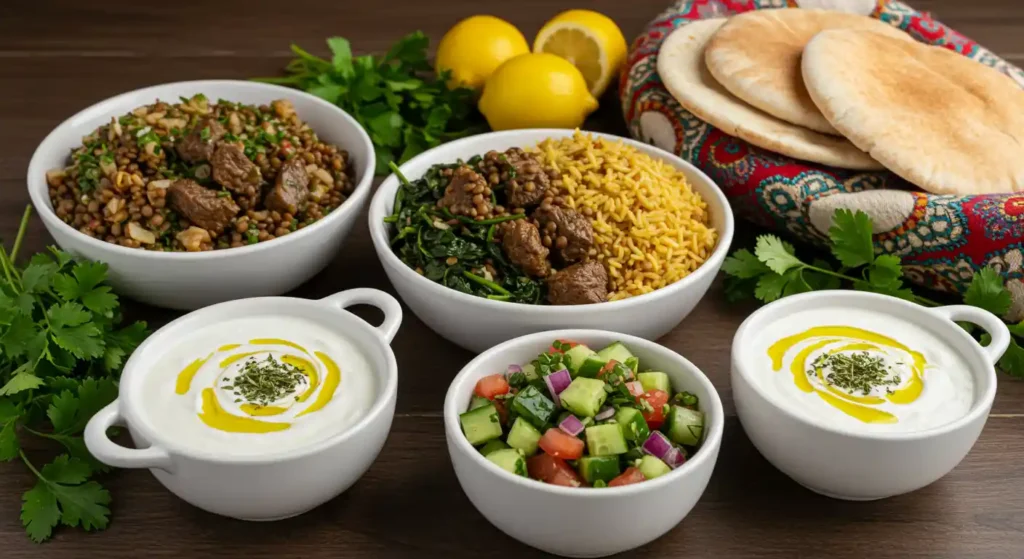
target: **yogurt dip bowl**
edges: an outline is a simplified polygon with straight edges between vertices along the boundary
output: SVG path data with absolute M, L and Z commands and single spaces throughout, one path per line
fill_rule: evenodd
M 601 557 L 630 550 L 655 540 L 677 525 L 691 510 L 704 491 L 716 463 L 722 438 L 724 417 L 721 401 L 713 385 L 699 369 L 679 354 L 658 344 L 633 336 L 601 330 L 557 330 L 527 335 L 508 341 L 486 351 L 464 367 L 449 386 L 444 406 L 446 440 L 455 472 L 463 491 L 484 517 L 500 530 L 523 543 L 550 553 L 571 557 Z M 459 415 L 468 409 L 477 380 L 504 370 L 511 364 L 527 363 L 549 347 L 555 339 L 572 340 L 596 349 L 620 341 L 640 359 L 641 366 L 664 372 L 669 376 L 673 389 L 689 391 L 699 398 L 699 406 L 705 417 L 704 439 L 698 451 L 681 466 L 659 477 L 631 485 L 601 488 L 556 486 L 513 474 L 486 459 L 467 439 L 460 425 Z
M 375 166 L 375 156 L 369 136 L 353 118 L 336 106 L 310 94 L 277 85 L 231 80 L 203 80 L 162 84 L 120 94 L 86 108 L 61 123 L 36 147 L 27 172 L 28 191 L 33 204 L 47 230 L 61 248 L 78 256 L 108 264 L 110 283 L 117 293 L 145 303 L 173 309 L 190 310 L 233 299 L 284 294 L 305 282 L 323 269 L 337 253 L 369 199 Z M 47 170 L 66 167 L 71 148 L 81 144 L 82 138 L 111 119 L 158 100 L 172 101 L 200 93 L 212 100 L 220 98 L 246 104 L 266 104 L 278 99 L 287 99 L 293 104 L 298 115 L 324 140 L 348 152 L 355 174 L 353 192 L 340 206 L 312 224 L 280 238 L 241 247 L 199 252 L 159 252 L 125 247 L 86 235 L 61 220 L 54 211 L 46 178 Z
M 246 520 L 273 520 L 298 515 L 331 499 L 352 485 L 367 469 L 382 449 L 393 419 L 397 388 L 397 364 L 389 344 L 401 323 L 400 304 L 388 294 L 372 289 L 353 289 L 319 300 L 278 297 L 248 299 L 218 304 L 184 316 L 157 331 L 138 348 L 126 364 L 119 387 L 119 398 L 92 417 L 85 430 L 86 446 L 99 461 L 119 468 L 148 468 L 163 485 L 182 499 L 209 512 Z M 381 308 L 385 317 L 380 327 L 372 327 L 344 309 L 359 303 Z M 105 433 L 113 425 L 126 425 L 137 448 L 130 449 L 112 442 Z
M 420 319 L 441 336 L 468 350 L 479 352 L 512 338 L 542 330 L 564 328 L 602 328 L 612 324 L 625 333 L 652 340 L 660 337 L 680 323 L 692 310 L 708 290 L 727 254 L 734 232 L 733 213 L 722 191 L 709 177 L 691 164 L 668 152 L 641 142 L 606 134 L 587 132 L 597 138 L 624 144 L 654 158 L 663 160 L 683 173 L 692 189 L 706 202 L 711 225 L 718 233 L 717 243 L 705 262 L 682 279 L 648 293 L 619 300 L 581 305 L 534 305 L 486 299 L 458 291 L 431 281 L 408 266 L 393 252 L 389 239 L 390 226 L 383 221 L 393 213 L 395 196 L 400 184 L 394 173 L 380 185 L 370 204 L 368 219 L 371 236 L 377 254 L 388 276 L 401 298 Z M 513 147 L 534 146 L 545 139 L 571 137 L 574 131 L 562 129 L 532 129 L 488 133 L 450 142 L 427 151 L 403 164 L 399 170 L 411 181 L 421 178 L 433 165 L 484 154 L 491 150 L 503 151 Z
M 823 291 L 787 297 L 754 312 L 740 327 L 733 341 L 731 379 L 738 416 L 753 445 L 777 468 L 808 489 L 835 498 L 851 500 L 879 499 L 913 491 L 936 481 L 957 466 L 976 441 L 987 419 L 996 391 L 995 364 L 1009 345 L 1009 330 L 998 317 L 975 307 L 959 305 L 929 308 L 889 296 L 853 291 Z M 993 340 L 983 348 L 954 321 L 978 324 Z

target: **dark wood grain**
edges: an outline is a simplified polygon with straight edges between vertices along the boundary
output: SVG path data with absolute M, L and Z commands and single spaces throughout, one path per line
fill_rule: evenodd
M 543 21 L 561 9 L 585 5 L 611 15 L 631 39 L 669 0 L 571 2 L 544 0 L 506 2 L 473 0 L 312 1 L 135 2 L 112 0 L 104 2 L 7 2 L 0 10 L 0 237 L 10 238 L 27 201 L 25 170 L 34 147 L 56 124 L 83 107 L 123 91 L 162 82 L 206 78 L 241 78 L 276 74 L 287 60 L 289 43 L 297 42 L 322 53 L 323 38 L 336 34 L 351 38 L 356 52 L 381 51 L 406 32 L 420 28 L 436 40 L 457 19 L 475 13 L 491 13 L 510 20 L 530 38 Z M 255 524 L 220 518 L 187 505 L 163 489 L 146 471 L 120 471 L 103 480 L 114 494 L 114 519 L 107 531 L 92 535 L 61 528 L 52 542 L 38 547 L 25 538 L 18 516 L 21 494 L 34 480 L 20 463 L 0 464 L 0 558 L 55 557 L 342 557 L 536 557 L 542 555 L 502 535 L 477 513 L 459 489 L 448 460 L 439 410 L 450 379 L 472 355 L 451 345 L 408 313 L 394 344 L 401 372 L 397 417 L 385 451 L 362 480 L 341 497 L 301 517 L 272 524 Z M 992 417 L 970 457 L 945 479 L 920 492 L 876 503 L 846 503 L 823 498 L 800 488 L 765 462 L 750 444 L 736 420 L 729 387 L 729 354 L 733 333 L 752 307 L 726 305 L 717 284 L 691 316 L 660 342 L 686 356 L 707 373 L 721 393 L 729 418 L 718 466 L 705 495 L 685 522 L 632 557 L 878 557 L 1021 558 L 1024 550 L 1024 383 L 1002 378 Z M 1016 0 L 921 0 L 914 3 L 1013 61 L 1024 63 L 1024 6 Z M 359 228 L 329 268 L 294 293 L 313 298 L 360 285 L 392 290 L 374 254 L 365 228 Z M 624 134 L 618 101 L 609 94 L 586 127 Z M 128 313 L 160 326 L 178 314 L 128 303 Z M 50 241 L 39 221 L 32 222 L 27 247 L 36 251 Z

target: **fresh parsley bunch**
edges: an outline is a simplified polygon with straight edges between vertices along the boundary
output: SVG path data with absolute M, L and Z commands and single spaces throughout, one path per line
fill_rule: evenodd
M 726 296 L 732 302 L 752 296 L 763 302 L 771 302 L 783 297 L 805 292 L 846 287 L 898 297 L 926 306 L 939 306 L 937 302 L 915 293 L 904 284 L 901 259 L 893 255 L 875 255 L 872 240 L 873 224 L 865 212 L 840 209 L 833 215 L 833 224 L 828 233 L 830 251 L 836 262 L 816 258 L 808 263 L 797 257 L 793 246 L 774 235 L 762 235 L 757 238 L 754 250 L 740 249 L 727 258 L 722 268 L 726 275 Z M 984 268 L 974 276 L 963 298 L 963 303 L 981 308 L 1000 316 L 1008 312 L 1012 303 L 1012 297 L 999 273 L 991 268 Z M 1009 326 L 1013 337 L 1009 347 L 999 363 L 1000 368 L 1012 376 L 1024 377 L 1024 321 Z M 988 334 L 980 334 L 981 343 L 988 344 Z M 962 324 L 965 329 L 975 334 L 974 326 Z
M 21 518 L 29 537 L 38 543 L 48 539 L 57 523 L 88 530 L 103 529 L 108 525 L 110 493 L 90 477 L 108 469 L 88 453 L 81 434 L 90 417 L 117 397 L 117 379 L 124 361 L 147 334 L 145 323 L 137 322 L 122 328 L 117 297 L 105 283 L 107 268 L 103 263 L 77 262 L 68 254 L 53 247 L 32 257 L 22 270 L 14 263 L 31 215 L 27 207 L 10 254 L 0 245 L 0 461 L 11 461 L 19 457 L 37 478 L 37 483 L 23 495 Z M 29 459 L 20 443 L 28 435 L 59 443 L 66 452 L 38 469 Z
M 297 57 L 286 66 L 287 78 L 257 78 L 257 81 L 280 84 L 300 89 L 334 103 L 354 117 L 368 132 L 375 148 L 378 174 L 387 174 L 390 161 L 401 163 L 426 150 L 446 141 L 485 131 L 486 125 L 475 107 L 475 92 L 467 88 L 449 89 L 446 85 L 448 73 L 435 74 L 427 58 L 428 38 L 418 30 L 402 38 L 383 56 L 366 55 L 354 57 L 348 40 L 340 37 L 328 38 L 327 43 L 332 55 L 331 60 L 320 58 L 293 44 L 290 49 Z

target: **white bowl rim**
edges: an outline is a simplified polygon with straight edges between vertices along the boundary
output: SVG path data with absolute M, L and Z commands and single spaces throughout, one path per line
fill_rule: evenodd
M 732 365 L 759 396 L 776 410 L 809 427 L 831 433 L 861 440 L 892 441 L 916 441 L 945 435 L 971 424 L 990 409 L 995 397 L 997 386 L 997 377 L 994 366 L 976 341 L 953 321 L 933 314 L 932 318 L 938 318 L 932 324 L 954 336 L 969 342 L 973 355 L 966 360 L 970 364 L 972 358 L 988 365 L 982 373 L 988 382 L 987 390 L 976 395 L 975 402 L 966 414 L 951 422 L 924 430 L 904 432 L 864 432 L 849 428 L 816 423 L 808 417 L 781 404 L 765 390 L 753 376 L 753 367 L 747 365 L 740 354 L 746 342 L 754 335 L 750 330 L 759 322 L 763 322 L 773 315 L 781 316 L 789 308 L 810 300 L 837 297 L 855 300 L 860 299 L 883 301 L 888 305 L 901 307 L 915 313 L 930 313 L 928 308 L 906 300 L 876 293 L 848 290 L 824 290 L 799 294 L 783 298 L 762 307 L 747 317 L 738 329 L 733 340 L 731 355 Z
M 550 312 L 555 308 L 560 315 L 573 316 L 596 311 L 610 311 L 669 297 L 700 281 L 703 276 L 716 273 L 720 264 L 724 260 L 732 242 L 735 226 L 731 207 L 724 193 L 718 185 L 697 167 L 677 156 L 656 146 L 616 135 L 590 131 L 581 131 L 603 139 L 622 142 L 635 148 L 651 150 L 677 168 L 685 169 L 703 178 L 712 187 L 713 199 L 704 200 L 708 205 L 719 204 L 724 218 L 722 227 L 716 228 L 719 238 L 710 256 L 694 271 L 680 280 L 651 292 L 614 301 L 580 305 L 564 305 L 530 304 L 506 301 L 497 301 L 464 293 L 441 285 L 417 273 L 398 258 L 391 248 L 387 236 L 387 224 L 383 224 L 385 205 L 395 194 L 389 186 L 392 181 L 397 185 L 398 179 L 392 172 L 379 186 L 370 204 L 368 218 L 371 239 L 379 255 L 383 254 L 383 264 L 397 269 L 400 275 L 434 295 L 441 297 L 448 296 L 461 303 L 476 304 L 485 309 L 504 312 L 514 308 L 517 313 L 536 315 Z M 403 167 L 434 161 L 436 151 L 449 148 L 461 148 L 490 138 L 528 134 L 543 137 L 567 137 L 575 132 L 570 129 L 525 129 L 493 132 L 467 137 L 440 145 L 409 160 L 399 168 L 404 173 Z
M 188 313 L 167 324 L 151 335 L 134 351 L 122 370 L 126 372 L 138 356 L 144 355 L 143 350 L 187 321 L 196 320 L 199 316 L 223 312 L 238 307 L 247 307 L 247 312 L 264 305 L 287 302 L 295 314 L 301 312 L 293 310 L 301 307 L 324 309 L 344 315 L 350 315 L 356 329 L 362 329 L 380 344 L 384 351 L 386 380 L 376 396 L 374 404 L 359 421 L 340 432 L 311 444 L 303 446 L 284 452 L 271 452 L 264 454 L 236 456 L 206 452 L 185 447 L 153 428 L 144 418 L 134 422 L 135 415 L 126 413 L 126 408 L 138 407 L 140 403 L 122 399 L 120 387 L 117 402 L 123 418 L 131 429 L 141 433 L 146 441 L 175 455 L 210 463 L 227 464 L 260 464 L 277 463 L 303 458 L 317 454 L 328 448 L 341 444 L 376 421 L 383 421 L 382 415 L 390 400 L 397 397 L 398 369 L 393 349 L 379 330 L 345 308 L 328 306 L 320 300 L 291 297 L 258 297 L 223 302 Z M 133 366 L 141 367 L 144 363 Z
M 309 236 L 322 225 L 341 219 L 369 195 L 375 171 L 375 152 L 370 139 L 364 128 L 350 115 L 340 108 L 316 96 L 297 90 L 273 84 L 241 80 L 192 80 L 159 84 L 124 92 L 93 104 L 70 116 L 49 132 L 36 148 L 30 161 L 27 173 L 27 181 L 30 198 L 37 212 L 48 225 L 63 228 L 77 236 L 87 245 L 93 248 L 145 259 L 160 259 L 190 261 L 199 261 L 222 257 L 255 253 Z M 312 224 L 283 237 L 241 247 L 195 252 L 168 252 L 144 250 L 126 247 L 89 236 L 76 229 L 56 216 L 49 198 L 45 174 L 49 169 L 43 169 L 44 146 L 51 142 L 56 142 L 56 135 L 76 119 L 92 118 L 94 113 L 118 116 L 116 107 L 126 102 L 129 97 L 146 95 L 155 90 L 175 87 L 200 88 L 239 87 L 280 93 L 281 98 L 297 97 L 333 110 L 340 119 L 357 131 L 362 147 L 368 155 L 367 167 L 358 175 L 352 194 L 338 207 Z M 347 146 L 337 146 L 344 151 L 352 152 Z
M 499 344 L 483 352 L 467 364 L 452 381 L 446 394 L 443 413 L 446 431 L 460 451 L 471 456 L 470 461 L 521 487 L 555 494 L 585 498 L 601 498 L 632 495 L 644 491 L 653 491 L 682 480 L 684 475 L 702 466 L 707 461 L 716 461 L 724 430 L 724 410 L 720 396 L 708 377 L 690 361 L 675 351 L 660 344 L 634 336 L 607 330 L 587 329 L 563 329 L 539 332 L 518 337 Z M 655 479 L 619 487 L 566 487 L 540 482 L 531 478 L 515 475 L 490 462 L 473 447 L 464 436 L 458 422 L 459 404 L 456 400 L 456 393 L 461 386 L 469 381 L 471 375 L 480 363 L 492 355 L 516 346 L 541 345 L 555 339 L 579 339 L 588 336 L 598 336 L 616 339 L 629 347 L 642 347 L 644 351 L 660 352 L 674 361 L 711 395 L 710 402 L 702 400 L 705 416 L 710 415 L 716 418 L 709 429 L 705 429 L 706 436 L 699 450 L 681 466 Z

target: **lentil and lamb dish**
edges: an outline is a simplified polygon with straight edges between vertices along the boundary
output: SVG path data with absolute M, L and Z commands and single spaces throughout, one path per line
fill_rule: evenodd
M 70 166 L 46 173 L 50 197 L 56 216 L 84 234 L 127 247 L 159 251 L 203 251 L 243 246 L 282 237 L 317 221 L 342 204 L 354 189 L 353 170 L 346 151 L 321 141 L 307 123 L 300 120 L 289 100 L 278 100 L 260 107 L 221 100 L 211 104 L 201 93 L 173 104 L 161 101 L 138 108 L 105 124 L 83 139 L 83 145 L 71 151 Z
M 503 152 L 494 151 L 462 161 L 432 166 L 421 178 L 410 182 L 393 166 L 400 181 L 392 213 L 389 217 L 391 248 L 406 265 L 427 278 L 452 289 L 494 300 L 531 304 L 570 305 L 600 303 L 650 292 L 681 279 L 700 266 L 713 250 L 717 240 L 704 200 L 690 189 L 682 172 L 629 146 L 578 133 L 559 140 L 549 139 L 528 150 L 514 147 Z

